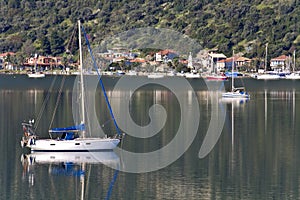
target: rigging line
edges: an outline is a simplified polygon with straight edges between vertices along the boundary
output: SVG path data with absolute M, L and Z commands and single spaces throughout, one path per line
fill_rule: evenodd
M 76 32 L 76 27 L 78 26 L 74 25 L 73 31 L 70 39 L 66 47 L 66 51 L 69 51 L 72 55 L 72 49 L 70 49 L 70 46 L 73 47 L 70 45 L 74 43 L 74 36 Z
M 88 199 L 89 189 L 90 188 L 89 185 L 91 174 L 91 164 L 87 165 L 89 166 L 88 173 L 86 177 L 87 177 L 86 182 L 86 187 L 84 193 L 85 191 L 84 199 Z
M 120 135 L 121 135 L 121 132 L 117 123 L 114 116 L 111 105 L 110 105 L 108 97 L 102 80 L 101 76 L 99 72 L 98 67 L 96 62 L 88 39 L 84 28 L 82 25 L 81 28 L 83 32 L 87 47 L 93 61 L 93 65 L 95 70 L 96 70 L 100 86 L 101 86 L 106 102 L 110 112 L 110 114 L 112 118 L 117 131 L 117 134 Z
M 54 85 L 56 81 L 57 76 L 55 76 L 49 88 L 46 96 L 44 100 L 40 110 L 38 114 L 34 128 L 34 130 L 35 132 L 37 128 L 41 119 L 42 115 L 43 114 L 46 107 L 46 105 L 49 99 L 51 94 L 50 93 L 52 92 Z
M 118 176 L 119 170 L 120 169 L 116 169 L 114 173 L 113 178 L 110 183 L 107 193 L 107 195 L 105 199 L 108 200 L 110 199 L 113 188 Z
M 66 77 L 67 76 L 63 76 L 63 78 L 61 82 L 60 88 L 57 98 L 55 107 L 53 113 L 51 121 L 49 127 L 49 131 L 53 123 L 57 108 L 58 108 L 59 102 L 62 92 L 64 84 Z M 51 139 L 51 135 L 49 132 L 50 137 Z

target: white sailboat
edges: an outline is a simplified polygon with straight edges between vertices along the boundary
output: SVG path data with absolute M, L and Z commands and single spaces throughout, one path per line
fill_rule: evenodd
M 268 43 L 266 44 L 265 57 L 265 68 L 263 73 L 254 75 L 253 77 L 259 80 L 276 80 L 281 78 L 279 74 L 275 72 L 271 71 L 267 71 L 267 61 L 268 47 Z
M 81 28 L 80 21 L 78 21 L 79 37 L 80 61 L 80 82 L 81 104 L 81 110 L 82 114 L 81 119 L 82 121 L 80 125 L 73 126 L 64 128 L 56 128 L 49 130 L 51 138 L 47 139 L 41 139 L 37 137 L 33 130 L 33 124 L 31 120 L 29 123 L 22 123 L 23 128 L 24 132 L 24 137 L 22 138 L 21 145 L 23 147 L 27 147 L 31 149 L 31 151 L 89 151 L 112 150 L 117 146 L 120 141 L 120 139 L 116 137 L 112 138 L 107 137 L 103 138 L 85 138 L 85 107 L 84 94 L 83 67 L 82 55 L 81 38 Z M 51 135 L 55 135 L 58 136 L 54 139 Z
M 246 92 L 244 87 L 235 88 L 234 85 L 234 76 L 232 76 L 231 91 L 223 93 L 222 92 L 222 97 L 225 98 L 246 98 L 246 99 L 250 98 L 250 95 Z M 232 67 L 232 75 L 234 71 L 234 54 L 233 52 Z
M 44 78 L 45 76 L 45 74 L 40 72 L 41 71 L 37 71 L 37 65 L 36 67 L 37 63 L 38 56 L 36 53 L 35 57 L 35 61 L 34 70 L 32 73 L 30 73 L 26 75 L 30 78 Z
M 294 63 L 293 66 L 293 72 L 292 73 L 285 76 L 286 79 L 292 79 L 293 80 L 300 79 L 300 72 L 295 72 L 296 64 L 295 54 L 295 50 L 294 49 L 293 56 Z

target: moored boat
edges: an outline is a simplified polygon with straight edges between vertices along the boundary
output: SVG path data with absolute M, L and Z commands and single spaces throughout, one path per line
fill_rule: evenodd
M 212 74 L 207 76 L 206 75 L 206 79 L 210 81 L 223 81 L 228 79 L 229 78 L 222 74 Z
M 21 141 L 21 146 L 29 148 L 33 151 L 89 151 L 110 150 L 114 149 L 120 141 L 120 137 L 115 136 L 111 138 L 107 137 L 87 138 L 85 137 L 86 133 L 85 122 L 86 124 L 85 99 L 85 95 L 83 75 L 83 64 L 81 44 L 81 29 L 84 30 L 81 26 L 80 21 L 78 21 L 79 36 L 80 64 L 80 82 L 80 94 L 81 124 L 74 126 L 62 128 L 54 128 L 49 131 L 50 138 L 46 139 L 42 139 L 38 137 L 33 128 L 33 119 L 27 123 L 22 123 L 24 135 Z M 112 115 L 112 119 L 115 120 L 101 79 L 101 77 L 98 73 L 100 83 L 107 103 Z M 120 131 L 115 121 L 114 122 L 119 136 Z M 85 38 L 89 48 L 89 44 L 85 32 L 84 34 Z M 92 52 L 90 48 L 89 50 L 90 54 Z M 55 135 L 55 137 L 52 136 Z
M 223 93 L 222 92 L 222 97 L 225 98 L 242 98 L 249 99 L 250 97 L 250 95 L 246 92 L 244 87 L 241 87 L 235 88 L 234 83 L 234 76 L 232 76 L 231 81 L 231 91 L 230 91 Z M 234 54 L 233 52 L 232 68 L 232 75 L 234 71 L 234 64 L 235 66 L 234 58 Z

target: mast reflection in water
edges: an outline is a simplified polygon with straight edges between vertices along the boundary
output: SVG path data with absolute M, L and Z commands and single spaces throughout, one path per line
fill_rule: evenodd
M 158 171 L 140 174 L 118 172 L 101 163 L 96 164 L 86 163 L 83 171 L 81 164 L 67 165 L 60 163 L 34 164 L 39 158 L 26 159 L 22 154 L 27 154 L 20 146 L 19 141 L 23 134 L 20 125 L 21 121 L 31 119 L 37 115 L 47 94 L 48 89 L 53 77 L 48 75 L 42 80 L 28 80 L 26 76 L 7 76 L 0 75 L 0 180 L 1 184 L 0 191 L 1 199 L 80 199 L 82 195 L 81 190 L 80 173 L 84 171 L 85 185 L 85 198 L 90 199 L 104 199 L 108 196 L 112 199 L 268 199 L 276 198 L 281 199 L 300 199 L 300 172 L 299 168 L 300 158 L 300 125 L 298 121 L 300 117 L 300 81 L 285 80 L 271 81 L 263 81 L 245 78 L 236 80 L 237 85 L 244 85 L 251 94 L 251 99 L 243 104 L 219 102 L 219 108 L 223 108 L 226 113 L 225 124 L 219 139 L 210 153 L 203 159 L 198 159 L 198 153 L 208 128 L 211 118 L 212 98 L 202 79 L 189 80 L 195 90 L 199 103 L 200 113 L 199 130 L 193 143 L 185 154 L 172 164 Z M 171 91 L 151 85 L 136 91 L 129 105 L 132 119 L 139 125 L 147 125 L 149 121 L 148 110 L 154 102 L 164 106 L 168 117 L 163 130 L 148 140 L 144 140 L 131 137 L 124 137 L 124 149 L 136 152 L 145 152 L 157 149 L 167 144 L 173 137 L 177 130 L 181 113 L 178 107 L 179 105 Z M 71 103 L 72 99 L 72 89 L 74 78 L 70 76 L 66 79 L 66 83 L 53 125 L 58 127 L 68 124 L 73 124 Z M 43 115 L 37 131 L 48 129 L 58 90 L 54 90 Z M 114 125 L 108 122 L 109 114 L 105 108 L 103 99 L 98 99 L 101 103 L 96 106 L 96 110 L 105 114 L 99 119 L 104 131 Z M 118 103 L 131 91 L 120 91 L 118 95 L 114 95 L 115 100 L 114 109 L 118 109 Z M 104 77 L 104 83 L 110 92 L 118 79 Z M 68 170 L 72 169 L 77 171 L 78 176 L 71 176 L 67 173 L 58 175 L 59 170 Z M 225 81 L 225 87 L 229 87 L 229 83 Z M 21 156 L 24 162 L 24 166 L 20 161 Z M 192 120 L 188 115 L 185 120 Z M 43 133 L 46 138 L 49 133 Z M 100 94 L 95 98 L 101 98 Z M 123 157 L 119 156 L 120 162 Z M 144 77 L 134 77 L 133 79 Z

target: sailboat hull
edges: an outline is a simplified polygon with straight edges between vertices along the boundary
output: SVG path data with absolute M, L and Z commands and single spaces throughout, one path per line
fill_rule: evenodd
M 39 73 L 31 73 L 33 74 L 28 74 L 28 77 L 31 78 L 44 78 L 45 76 L 45 74 Z
M 238 92 L 225 92 L 227 93 L 223 93 L 222 96 L 224 98 L 238 98 L 236 99 L 240 98 L 244 98 L 246 99 L 250 98 L 250 95 L 243 93 L 245 94 L 242 94 Z
M 119 139 L 105 138 L 76 138 L 78 139 L 70 140 L 65 140 L 45 139 L 41 139 L 33 140 L 29 141 L 27 145 L 25 146 L 31 149 L 31 151 L 67 151 L 77 152 L 88 151 L 96 151 L 111 150 L 115 148 L 118 144 L 120 141 Z

